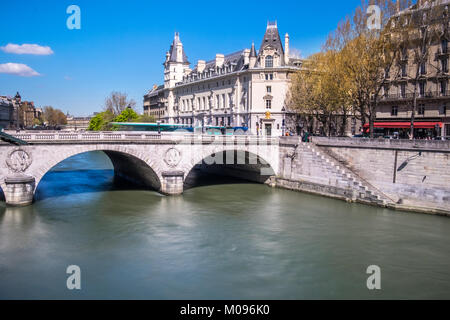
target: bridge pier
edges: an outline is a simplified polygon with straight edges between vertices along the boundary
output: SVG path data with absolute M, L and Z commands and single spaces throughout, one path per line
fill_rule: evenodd
M 6 190 L 4 190 L 5 199 L 7 205 L 12 206 L 24 206 L 31 205 L 33 201 L 34 192 L 35 188 L 35 177 L 19 174 L 16 175 L 5 177 Z
M 161 185 L 161 193 L 165 194 L 166 195 L 180 195 L 183 193 L 184 189 L 184 177 L 185 175 L 183 171 L 167 171 L 162 173 L 162 177 L 163 177 Z

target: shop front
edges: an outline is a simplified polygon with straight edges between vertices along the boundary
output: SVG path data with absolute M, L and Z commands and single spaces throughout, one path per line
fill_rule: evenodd
M 382 136 L 387 138 L 391 138 L 408 139 L 410 135 L 411 122 L 406 121 L 402 122 L 374 122 L 374 131 L 375 135 L 379 137 Z M 424 121 L 420 122 L 414 122 L 414 137 L 417 139 L 434 139 L 441 136 L 441 134 L 445 134 L 443 129 L 446 129 L 442 122 L 436 121 Z M 369 135 L 369 124 L 364 124 L 364 133 Z

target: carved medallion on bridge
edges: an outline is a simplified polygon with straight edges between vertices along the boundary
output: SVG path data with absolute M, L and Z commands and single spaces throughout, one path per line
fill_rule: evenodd
M 170 148 L 166 153 L 164 159 L 167 165 L 173 168 L 177 166 L 180 163 L 181 159 L 181 155 L 180 151 L 174 148 Z
M 32 161 L 32 159 L 30 155 L 25 151 L 21 149 L 18 149 L 11 152 L 10 153 L 6 161 L 6 163 L 10 169 L 12 171 L 16 173 L 21 173 L 25 171 L 31 165 Z

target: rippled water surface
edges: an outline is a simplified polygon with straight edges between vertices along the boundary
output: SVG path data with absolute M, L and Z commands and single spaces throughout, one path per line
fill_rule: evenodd
M 0 202 L 0 298 L 64 298 L 213 299 L 308 299 L 436 298 L 445 299 L 450 298 L 450 218 L 399 212 L 355 204 L 248 183 L 219 179 L 220 184 L 200 183 L 201 187 L 187 189 L 182 197 L 166 197 L 152 191 L 114 187 L 111 166 L 104 154 L 95 152 L 80 155 L 65 161 L 48 173 L 39 185 L 34 206 L 22 208 L 7 208 Z M 66 268 L 70 265 L 80 265 L 82 276 L 82 290 L 70 292 L 66 287 Z M 366 286 L 368 265 L 380 265 L 382 277 L 382 291 L 369 291 Z

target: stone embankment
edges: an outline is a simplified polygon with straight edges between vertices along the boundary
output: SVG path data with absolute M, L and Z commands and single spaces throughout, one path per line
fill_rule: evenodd
M 280 145 L 280 166 L 279 175 L 271 179 L 270 183 L 274 186 L 332 197 L 352 202 L 359 202 L 372 205 L 383 206 L 395 209 L 430 213 L 450 216 L 450 141 L 425 141 L 331 138 L 314 137 L 311 143 L 303 143 L 297 138 L 281 138 Z

